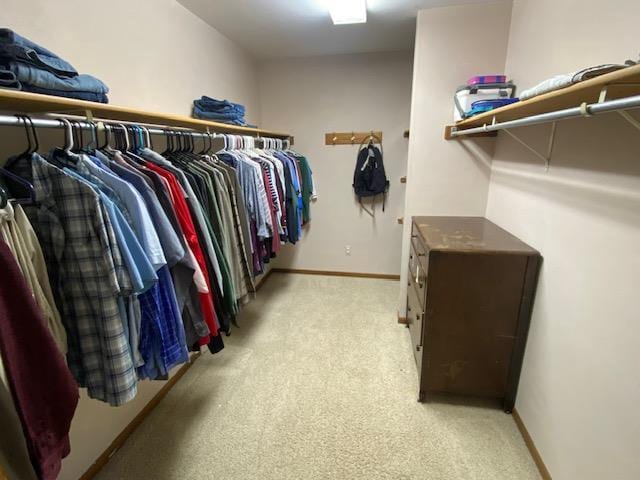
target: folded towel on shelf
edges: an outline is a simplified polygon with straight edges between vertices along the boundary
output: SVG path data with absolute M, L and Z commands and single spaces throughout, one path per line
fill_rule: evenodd
M 609 64 L 604 64 L 586 68 L 573 73 L 567 74 L 557 75 L 521 92 L 520 96 L 520 100 L 525 100 L 552 91 L 558 90 L 579 82 L 593 78 L 608 73 L 622 69 L 627 67 L 627 65 Z
M 245 119 L 245 108 L 243 105 L 234 103 L 227 100 L 218 100 L 207 96 L 203 96 L 199 99 L 193 101 L 193 117 L 200 118 L 225 123 L 241 126 L 247 126 Z
M 107 94 L 110 90 L 102 81 L 90 75 L 78 74 L 77 70 L 68 62 L 49 50 L 33 42 L 6 28 L 0 28 L 0 88 L 6 88 L 104 103 L 108 103 Z

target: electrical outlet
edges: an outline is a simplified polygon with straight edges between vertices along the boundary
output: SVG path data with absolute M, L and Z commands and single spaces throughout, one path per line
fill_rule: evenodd
M 351 247 L 350 245 L 346 245 L 345 248 L 345 254 L 348 256 L 352 255 L 351 254 Z

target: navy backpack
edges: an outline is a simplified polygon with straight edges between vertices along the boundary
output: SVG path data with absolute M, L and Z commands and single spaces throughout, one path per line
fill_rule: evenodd
M 370 143 L 359 151 L 356 165 L 354 173 L 353 186 L 355 195 L 361 200 L 364 197 L 374 197 L 381 194 L 384 195 L 383 200 L 383 212 L 389 186 L 389 182 L 386 176 L 383 160 L 382 151 L 372 143 Z

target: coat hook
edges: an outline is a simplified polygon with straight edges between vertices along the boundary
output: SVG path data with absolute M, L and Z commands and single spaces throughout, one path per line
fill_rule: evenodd
M 338 139 L 336 133 L 334 132 L 332 142 L 333 140 L 333 144 L 335 147 L 336 142 Z
M 351 139 L 351 144 L 353 145 L 355 141 L 355 134 L 353 131 L 352 134 L 350 141 Z

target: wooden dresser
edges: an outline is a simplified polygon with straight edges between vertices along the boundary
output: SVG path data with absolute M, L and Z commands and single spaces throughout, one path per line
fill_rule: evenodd
M 509 233 L 482 217 L 413 217 L 407 294 L 407 319 L 420 381 L 419 401 L 425 401 L 431 393 L 468 395 L 501 398 L 505 412 L 511 412 L 514 406 L 541 260 L 539 253 Z

